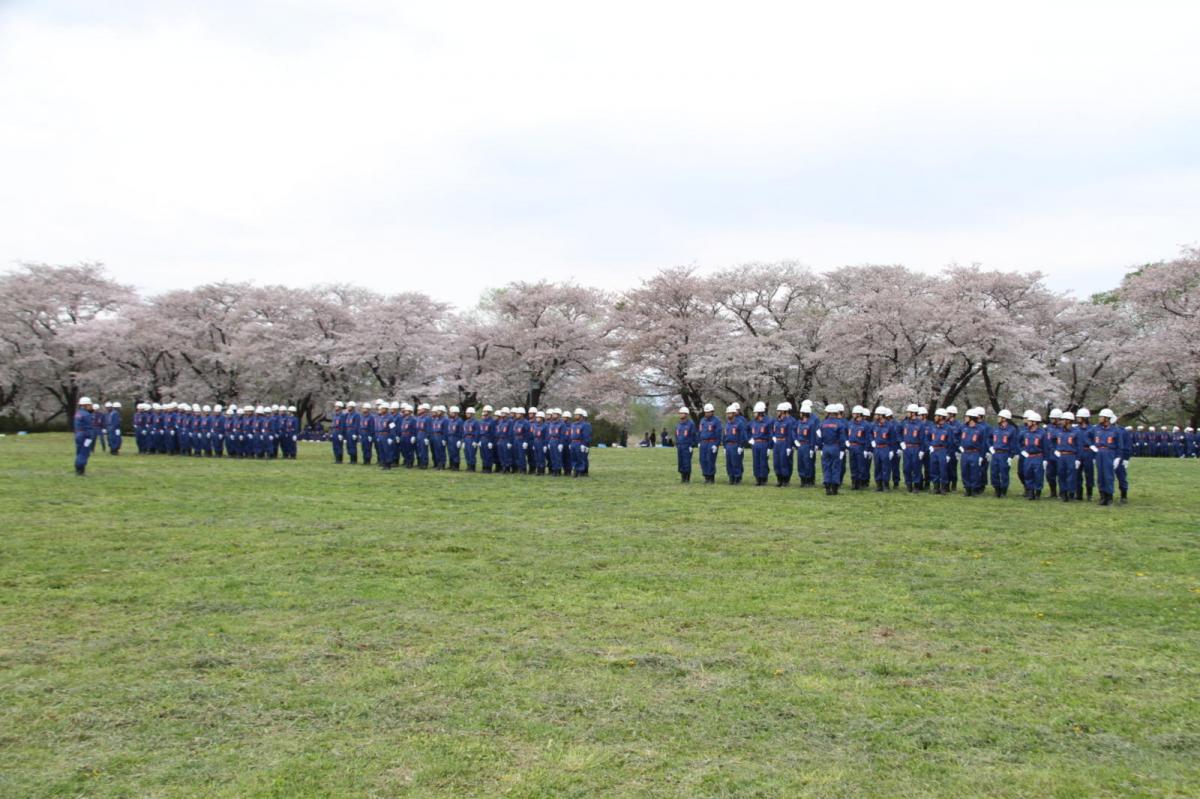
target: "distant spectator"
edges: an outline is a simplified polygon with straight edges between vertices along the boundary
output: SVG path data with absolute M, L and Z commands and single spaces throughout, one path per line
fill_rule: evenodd
M 654 447 L 656 444 L 656 434 L 652 431 L 646 434 L 648 438 L 649 446 Z
M 641 441 L 640 441 L 638 446 L 642 448 L 648 448 L 654 446 L 653 435 L 649 433 L 646 433 Z

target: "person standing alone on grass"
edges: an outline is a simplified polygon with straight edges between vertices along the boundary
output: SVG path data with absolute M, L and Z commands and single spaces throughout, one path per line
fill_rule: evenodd
M 682 483 L 690 482 L 692 466 L 692 450 L 696 445 L 696 427 L 690 416 L 690 411 L 685 405 L 678 408 L 679 420 L 675 429 L 675 436 L 677 456 L 677 468 Z
M 93 404 L 89 397 L 85 396 L 80 398 L 77 409 L 73 418 L 73 426 L 75 446 L 75 472 L 77 476 L 85 476 L 86 466 L 92 450 L 95 420 L 93 418 Z

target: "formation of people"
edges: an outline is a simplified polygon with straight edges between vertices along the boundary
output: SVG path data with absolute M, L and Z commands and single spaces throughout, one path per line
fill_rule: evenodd
M 442 470 L 495 473 L 588 477 L 592 429 L 586 409 L 576 408 L 572 413 L 555 407 L 543 411 L 536 408 L 483 406 L 477 417 L 474 406 L 461 411 L 457 405 L 448 406 L 377 400 L 373 402 L 335 401 L 331 438 L 334 462 L 372 464 L 372 457 L 383 470 L 395 467 Z
M 1200 436 L 1195 429 L 1189 426 L 1181 430 L 1179 426 L 1173 426 L 1170 431 L 1165 427 L 1160 427 L 1140 425 L 1132 432 L 1135 452 L 1138 457 L 1179 458 L 1200 458 Z
M 1047 486 L 1051 495 L 1064 501 L 1091 500 L 1097 488 L 1101 505 L 1112 505 L 1117 487 L 1121 503 L 1127 502 L 1129 462 L 1135 453 L 1136 431 L 1117 425 L 1117 415 L 1108 407 L 1100 411 L 1095 425 L 1087 407 L 1073 411 L 1052 410 L 1045 425 L 1040 414 L 1028 409 L 1022 416 L 1022 427 L 1017 426 L 1009 409 L 1001 410 L 990 425 L 983 408 L 969 408 L 960 422 L 957 407 L 936 408 L 930 420 L 927 408 L 910 403 L 899 420 L 890 408 L 853 406 L 848 417 L 842 404 L 828 404 L 819 418 L 810 400 L 804 400 L 793 418 L 791 402 L 778 403 L 774 417 L 768 417 L 766 403 L 756 402 L 748 419 L 737 402 L 726 407 L 724 420 L 716 416 L 713 404 L 706 404 L 697 423 L 687 407 L 681 407 L 675 433 L 678 471 L 682 482 L 690 483 L 694 450 L 706 484 L 715 482 L 718 456 L 723 453 L 726 476 L 731 484 L 742 483 L 745 452 L 749 450 L 755 485 L 766 486 L 773 471 L 779 487 L 789 486 L 794 472 L 801 487 L 816 486 L 818 461 L 826 495 L 837 495 L 848 471 L 851 490 L 897 491 L 902 480 L 908 493 L 929 491 L 935 494 L 956 493 L 960 479 L 966 497 L 982 496 L 989 482 L 997 499 L 1008 496 L 1013 465 L 1027 500 L 1038 500 Z

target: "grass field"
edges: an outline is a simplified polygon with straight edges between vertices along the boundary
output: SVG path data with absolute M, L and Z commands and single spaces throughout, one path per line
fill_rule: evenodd
M 594 451 L 590 481 L 380 470 L 330 464 L 325 445 L 302 446 L 299 462 L 239 462 L 96 455 L 86 480 L 71 475 L 72 447 L 65 434 L 0 439 L 0 795 L 5 797 L 630 796 L 1200 796 L 1200 462 L 1135 461 L 1131 504 L 1124 507 L 906 495 L 678 484 L 671 451 Z

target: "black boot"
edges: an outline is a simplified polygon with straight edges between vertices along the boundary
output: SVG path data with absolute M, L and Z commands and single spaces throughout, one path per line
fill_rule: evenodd
M 880 493 L 884 492 L 884 481 L 876 481 L 876 487 L 875 492 Z
M 1042 490 L 1035 490 L 1034 495 L 1034 497 L 1035 501 L 1040 499 L 1042 494 Z
M 1058 494 L 1057 484 L 1050 484 L 1050 498 L 1055 498 Z
M 686 483 L 687 481 L 687 477 L 686 473 L 681 472 L 680 475 L 680 482 L 682 483 Z
M 1087 501 L 1092 501 L 1093 497 L 1093 488 L 1089 486 L 1086 490 Z
M 1119 499 L 1120 504 L 1127 504 L 1127 489 L 1121 489 L 1120 492 L 1120 501 Z
M 827 496 L 832 496 L 832 487 L 830 483 L 824 484 L 825 492 Z
M 711 484 L 715 483 L 715 475 L 705 475 L 704 480 L 705 484 Z

